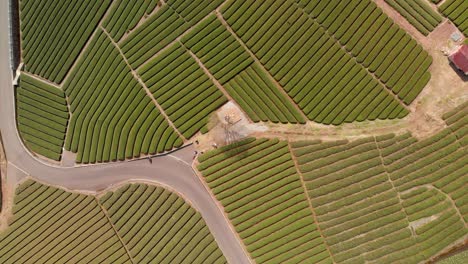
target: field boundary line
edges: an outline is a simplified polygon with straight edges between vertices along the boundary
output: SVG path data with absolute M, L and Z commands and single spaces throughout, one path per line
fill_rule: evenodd
M 397 101 L 400 105 L 411 113 L 411 110 L 407 107 L 410 105 L 406 105 L 398 96 L 398 94 L 396 94 L 373 73 L 366 67 L 361 63 L 357 61 L 355 56 L 350 52 L 346 50 L 346 49 L 334 35 L 330 33 L 326 27 L 325 27 L 314 18 L 310 15 L 306 13 L 304 9 L 300 7 L 296 2 L 295 5 L 306 17 L 310 19 L 317 24 L 321 28 L 326 32 L 327 36 L 337 44 L 339 45 L 340 49 L 344 51 L 347 55 L 349 55 L 352 60 L 366 71 L 367 75 L 368 74 L 376 80 L 379 84 L 383 86 L 383 90 L 385 91 Z M 417 43 L 422 46 L 419 42 Z M 411 37 L 414 39 L 413 35 Z
M 256 56 L 237 35 L 234 31 L 229 25 L 222 15 L 217 9 L 216 11 L 216 15 L 222 24 L 231 34 L 237 41 L 247 52 L 254 61 L 254 63 L 257 63 L 266 74 L 267 76 L 274 85 L 279 92 L 288 100 L 304 119 L 305 122 L 309 121 L 309 119 L 284 89 L 279 83 L 264 66 Z M 226 3 L 225 1 L 223 4 Z
M 135 264 L 135 262 L 133 259 L 132 255 L 131 255 L 129 250 L 123 240 L 118 233 L 118 232 L 111 220 L 106 209 L 103 207 L 96 196 L 93 196 L 93 197 L 102 211 L 112 228 L 115 234 L 118 238 L 130 259 L 131 263 Z
M 224 210 L 224 208 L 221 203 L 216 197 L 202 175 L 198 170 L 196 167 L 197 163 L 199 164 L 198 159 L 198 153 L 194 160 L 190 166 L 197 179 L 198 179 L 212 199 L 215 204 L 217 208 L 223 216 L 228 225 L 229 228 L 236 238 L 240 244 L 249 263 L 254 264 L 254 261 L 253 261 L 249 252 L 246 247 L 246 246 L 244 242 L 237 231 L 235 229 L 231 221 Z
M 374 142 L 375 145 L 378 151 L 381 164 L 385 171 L 385 173 L 387 176 L 388 181 L 391 183 L 392 187 L 392 189 L 396 192 L 402 212 L 404 213 L 406 220 L 408 224 L 408 227 L 410 230 L 412 238 L 414 238 L 417 236 L 414 229 L 410 226 L 410 222 L 407 214 L 402 201 L 400 191 L 398 191 L 394 184 L 393 180 L 391 178 L 389 173 L 388 172 L 382 156 L 381 150 L 378 144 L 377 140 L 375 136 L 373 136 Z
M 316 214 L 313 208 L 310 197 L 309 197 L 303 176 L 299 168 L 299 163 L 298 165 L 297 159 L 293 153 L 293 149 L 291 145 L 291 142 L 288 141 L 288 149 L 292 159 L 293 160 L 296 171 L 298 174 L 307 201 L 315 223 L 316 227 L 320 234 L 326 247 L 331 259 L 335 264 L 336 262 L 333 258 L 330 248 L 326 241 L 325 237 L 319 225 Z
M 142 87 L 145 91 L 147 95 L 153 102 L 156 107 L 159 111 L 164 117 L 168 123 L 174 130 L 182 139 L 186 139 L 180 132 L 172 122 L 169 117 L 164 111 L 164 110 L 159 104 L 151 92 L 143 81 L 135 70 L 132 68 L 127 59 L 120 48 L 117 44 L 111 37 L 104 27 L 100 26 L 99 26 L 101 29 L 106 35 L 110 40 L 116 49 L 119 51 L 120 55 L 123 59 L 130 70 L 133 76 Z

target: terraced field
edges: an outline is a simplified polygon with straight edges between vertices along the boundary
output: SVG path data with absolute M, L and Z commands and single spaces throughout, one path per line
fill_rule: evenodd
M 13 211 L 14 215 L 10 221 L 8 229 L 0 233 L 0 262 L 5 263 L 128 263 L 149 263 L 153 261 L 160 263 L 227 263 L 200 215 L 181 198 L 163 188 L 140 184 L 127 185 L 114 192 L 107 193 L 99 199 L 93 196 L 67 192 L 61 189 L 46 186 L 32 180 L 28 180 L 16 188 Z
M 447 0 L 439 6 L 439 11 L 444 15 L 450 19 L 460 30 L 466 36 L 468 36 L 468 3 L 463 0 Z
M 21 78 L 19 87 L 17 90 L 17 107 L 18 129 L 28 148 L 36 153 L 54 160 L 60 161 L 66 132 L 69 114 L 64 92 L 58 88 L 45 83 L 24 73 Z
M 425 0 L 411 0 L 407 1 L 399 0 L 384 0 L 396 10 L 411 23 L 414 27 L 418 29 L 422 34 L 427 35 L 432 31 L 441 23 L 442 17 L 435 11 L 431 8 Z

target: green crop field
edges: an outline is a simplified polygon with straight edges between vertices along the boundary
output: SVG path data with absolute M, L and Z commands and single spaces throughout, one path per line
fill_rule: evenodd
M 23 60 L 27 71 L 41 76 L 54 82 L 59 83 L 62 81 L 76 59 L 110 4 L 111 0 L 59 0 L 53 1 L 19 0 L 21 28 L 21 35 L 22 39 L 21 44 Z
M 181 198 L 163 188 L 140 184 L 127 185 L 114 192 L 107 193 L 99 199 L 93 196 L 67 192 L 61 189 L 47 186 L 28 179 L 17 188 L 14 196 L 13 217 L 9 221 L 9 227 L 0 233 L 0 262 L 5 263 L 176 263 L 226 263 L 225 259 L 200 215 Z
M 440 12 L 451 20 L 460 30 L 466 36 L 468 36 L 468 2 L 464 0 L 447 0 L 442 3 L 439 7 Z
M 77 153 L 77 162 L 88 163 L 101 162 L 136 157 L 141 154 L 158 153 L 182 145 L 182 140 L 165 119 L 148 96 L 139 82 L 135 80 L 128 66 L 119 52 L 106 34 L 102 31 L 98 31 L 73 70 L 64 85 L 64 89 L 70 101 L 70 108 L 72 115 L 66 143 L 66 149 Z
M 200 214 L 181 198 L 175 194 L 162 188 L 150 186 L 143 184 L 131 184 L 120 188 L 114 192 L 109 192 L 99 199 L 109 218 L 131 255 L 134 263 L 227 263 Z
M 322 26 L 309 17 L 292 1 L 275 1 L 271 4 L 265 2 L 253 1 L 228 1 L 222 10 L 223 16 L 230 26 L 272 75 L 284 88 L 310 120 L 327 124 L 340 124 L 346 121 L 351 122 L 356 120 L 396 118 L 406 116 L 409 112 L 391 95 L 391 91 L 387 89 L 368 73 L 366 69 L 341 48 L 338 42 L 333 39 Z M 250 13 L 257 10 L 254 14 Z
M 442 17 L 437 12 L 433 10 L 425 0 L 411 0 L 407 1 L 403 0 L 384 0 L 404 17 L 417 29 L 423 34 L 427 36 L 430 32 L 442 22 Z
M 57 161 L 61 160 L 61 155 L 65 137 L 69 115 L 64 92 L 58 88 L 45 83 L 26 74 L 22 74 L 19 87 L 17 90 L 17 107 L 18 127 L 19 131 L 27 146 L 29 148 L 36 153 Z
M 410 104 L 423 89 L 430 79 L 429 67 L 433 60 L 412 37 L 399 27 L 371 0 L 355 1 L 328 1 L 306 0 L 296 0 L 306 13 L 315 18 L 328 33 L 333 35 L 355 58 L 357 62 L 374 74 L 406 104 Z
M 228 101 L 221 91 L 217 88 L 200 67 L 195 60 L 180 43 L 176 43 L 158 56 L 151 60 L 144 66 L 139 69 L 138 73 L 170 119 L 185 138 L 189 138 L 207 125 L 210 114 Z
M 141 21 L 141 19 L 147 16 L 153 12 L 158 4 L 158 0 L 142 0 L 132 1 L 118 0 L 112 7 L 108 15 L 103 22 L 103 26 L 109 33 L 113 39 L 117 42 L 126 34 L 130 31 L 135 28 L 137 24 Z
M 90 163 L 114 161 L 169 151 L 182 145 L 200 132 L 207 133 L 209 117 L 229 100 L 234 100 L 253 122 L 262 122 L 304 124 L 308 120 L 320 123 L 338 125 L 348 122 L 382 119 L 399 119 L 409 115 L 409 106 L 420 93 L 431 77 L 428 69 L 433 60 L 415 40 L 402 30 L 372 1 L 273 0 L 269 2 L 248 0 L 208 1 L 171 0 L 163 2 L 154 0 L 78 2 L 20 0 L 21 47 L 25 73 L 54 82 L 65 92 L 71 115 L 66 133 L 65 149 L 77 154 L 76 163 Z M 55 150 L 53 159 L 61 159 L 60 152 Z
M 333 263 L 314 222 L 312 213 L 287 146 L 287 142 L 277 140 L 257 139 L 250 138 L 229 146 L 207 153 L 199 158 L 200 164 L 198 168 L 216 197 L 222 204 L 226 213 L 245 244 L 252 258 L 258 263 Z

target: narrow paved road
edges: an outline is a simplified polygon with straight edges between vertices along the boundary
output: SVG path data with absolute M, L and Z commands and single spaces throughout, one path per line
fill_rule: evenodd
M 133 180 L 143 180 L 165 185 L 179 193 L 188 200 L 202 215 L 229 263 L 250 263 L 246 254 L 223 214 L 200 180 L 194 173 L 191 167 L 183 161 L 190 157 L 189 152 L 193 151 L 189 148 L 162 157 L 154 158 L 152 165 L 146 160 L 73 168 L 61 168 L 49 166 L 32 157 L 23 146 L 16 129 L 15 118 L 14 91 L 12 84 L 12 73 L 10 69 L 9 50 L 8 8 L 8 0 L 0 0 L 0 30 L 1 34 L 0 39 L 0 129 L 8 162 L 8 178 L 16 179 L 20 170 L 43 182 L 64 187 L 72 190 L 83 191 L 99 191 L 121 182 Z

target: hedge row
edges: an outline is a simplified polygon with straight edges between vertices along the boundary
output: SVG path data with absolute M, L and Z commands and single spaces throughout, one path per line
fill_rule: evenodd
M 255 1 L 229 1 L 221 10 L 224 18 L 230 26 L 272 75 L 284 88 L 310 120 L 327 124 L 338 124 L 359 120 L 397 118 L 405 116 L 408 112 L 386 91 L 384 87 L 336 43 L 320 25 L 306 15 L 295 4 L 293 0 L 268 3 Z
M 92 0 L 81 1 L 77 0 L 69 1 L 65 0 L 55 1 L 48 0 L 46 1 L 20 0 L 20 17 L 22 44 L 22 54 L 26 71 L 39 75 L 56 83 L 60 83 L 63 79 L 69 70 L 99 22 L 101 18 L 109 6 L 111 1 L 107 0 L 92 1 Z
M 432 9 L 428 3 L 423 0 L 412 0 L 408 1 L 398 0 L 384 0 L 395 9 L 423 34 L 427 36 L 438 24 L 442 22 L 442 17 L 436 12 Z
M 466 36 L 468 36 L 468 3 L 463 0 L 446 0 L 443 4 L 439 6 L 439 10 L 442 14 L 450 19 L 460 30 Z
M 113 39 L 117 42 L 119 42 L 123 36 L 131 30 L 135 28 L 141 19 L 147 16 L 152 13 L 158 3 L 158 0 L 144 0 L 130 1 L 120 0 L 114 2 L 111 6 L 109 11 L 102 23 L 102 25 L 109 33 Z
M 114 192 L 109 192 L 99 200 L 109 215 L 110 220 L 136 263 L 227 263 L 205 223 L 200 214 L 196 211 L 180 197 L 173 193 L 160 187 L 149 186 L 142 184 L 130 184 L 120 188 Z
M 311 16 L 315 18 L 317 22 L 338 40 L 357 60 L 361 64 L 376 75 L 382 82 L 402 99 L 406 104 L 410 104 L 422 90 L 429 80 L 427 76 L 429 64 L 421 64 L 430 58 L 429 54 L 406 33 L 401 29 L 371 0 L 360 1 L 356 0 L 350 1 L 334 1 L 296 0 L 301 8 Z M 438 16 L 428 7 L 424 7 L 425 12 L 429 12 L 436 17 Z M 416 3 L 422 0 L 411 0 L 411 6 L 416 8 Z M 395 0 L 399 2 L 409 2 Z
M 94 197 L 73 193 L 66 192 L 60 189 L 45 186 L 31 180 L 29 180 L 18 187 L 15 197 L 15 203 L 13 207 L 14 215 L 7 229 L 0 234 L 0 262 L 5 263 L 21 263 L 42 262 L 47 263 L 58 262 L 63 263 L 116 262 L 121 263 L 131 261 L 111 226 L 105 215 L 99 206 Z
M 276 140 L 258 140 L 254 142 L 250 140 L 224 150 L 230 153 L 223 154 L 217 149 L 212 155 L 209 151 L 201 157 L 202 161 L 199 167 L 208 185 L 222 205 L 237 232 L 243 240 L 250 255 L 258 263 L 294 263 L 303 261 L 308 262 L 322 261 L 326 263 L 331 263 L 331 259 L 313 221 L 312 214 L 307 202 L 306 197 L 286 143 Z M 251 147 L 246 149 L 246 145 Z
M 117 49 L 102 31 L 98 31 L 64 85 L 64 89 L 69 98 L 72 116 L 65 148 L 77 154 L 77 162 L 89 163 L 111 161 L 137 157 L 141 154 L 151 154 L 163 152 L 182 145 L 182 140 L 170 126 L 144 91 L 143 87 L 136 81 Z
M 227 101 L 226 97 L 217 88 L 204 72 L 194 59 L 184 48 L 180 43 L 176 43 L 167 50 L 148 62 L 145 66 L 140 69 L 138 73 L 163 109 L 177 128 L 185 138 L 190 138 L 201 129 L 207 125 L 211 114 Z
M 60 161 L 68 122 L 69 114 L 64 92 L 58 88 L 50 85 L 25 73 L 22 73 L 19 86 L 17 89 L 16 94 L 18 129 L 25 143 L 33 152 L 54 160 Z

